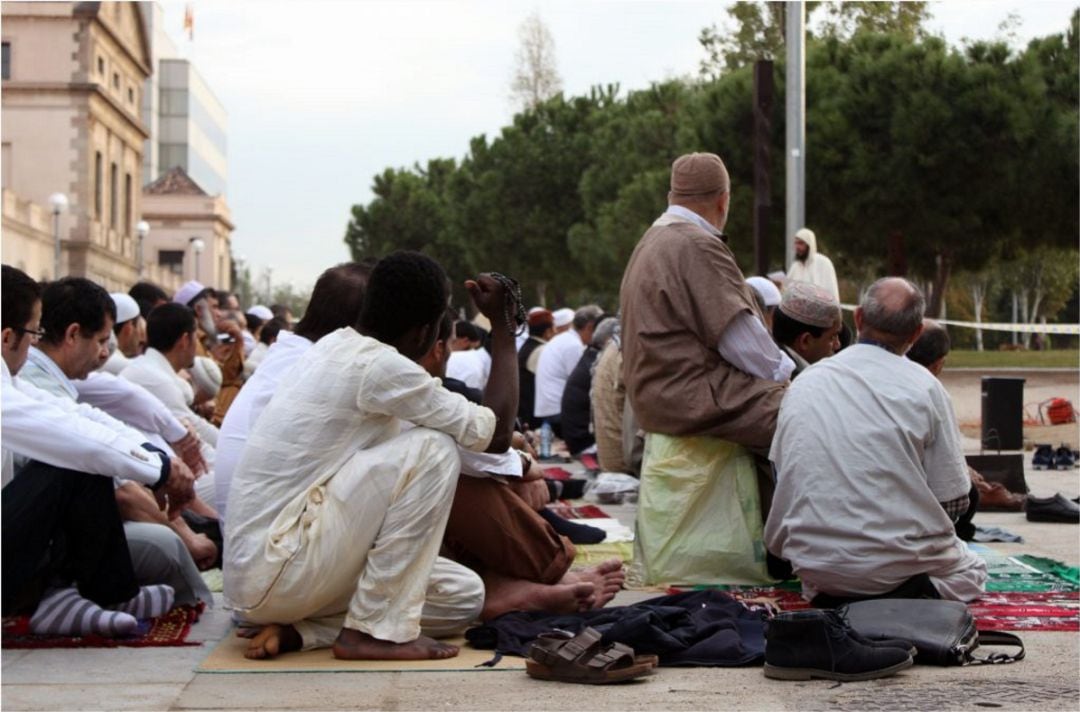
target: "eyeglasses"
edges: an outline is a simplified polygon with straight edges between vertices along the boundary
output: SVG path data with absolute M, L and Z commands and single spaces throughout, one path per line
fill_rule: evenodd
M 43 330 L 35 330 L 19 327 L 13 327 L 13 330 L 21 334 L 26 334 L 31 336 L 32 343 L 36 343 L 40 341 L 40 339 L 44 337 L 46 332 Z

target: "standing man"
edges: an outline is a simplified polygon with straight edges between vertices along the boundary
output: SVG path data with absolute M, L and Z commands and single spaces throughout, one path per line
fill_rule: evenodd
M 751 450 L 763 451 L 770 445 L 781 399 L 794 364 L 778 348 L 764 326 L 760 312 L 722 232 L 728 216 L 730 185 L 727 170 L 718 155 L 696 152 L 677 158 L 672 167 L 668 208 L 639 241 L 625 271 L 621 287 L 623 370 L 630 405 L 647 435 L 642 466 L 635 558 L 647 582 L 726 583 L 758 583 L 767 581 L 758 480 Z
M 969 601 L 982 595 L 987 577 L 986 563 L 958 538 L 953 524 L 969 507 L 970 480 L 952 405 L 945 389 L 927 369 L 903 356 L 923 331 L 924 298 L 916 286 L 901 278 L 884 278 L 870 286 L 854 316 L 859 342 L 808 370 L 792 384 L 781 410 L 770 455 L 776 472 L 776 493 L 766 529 L 766 540 L 771 551 L 789 561 L 802 583 L 804 596 L 820 607 L 831 607 L 852 599 L 925 597 Z
M 554 322 L 552 312 L 542 308 L 535 308 L 528 315 L 528 335 L 525 342 L 519 347 L 518 356 L 520 392 L 518 419 L 531 429 L 539 428 L 542 422 L 534 416 L 536 374 L 542 349 L 554 335 Z
M 786 280 L 810 282 L 827 290 L 839 301 L 839 290 L 834 266 L 828 257 L 818 252 L 815 233 L 809 229 L 804 227 L 797 231 L 794 237 L 795 260 L 789 268 Z

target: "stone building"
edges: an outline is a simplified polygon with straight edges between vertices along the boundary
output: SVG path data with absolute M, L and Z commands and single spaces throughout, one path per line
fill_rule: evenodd
M 142 92 L 153 67 L 139 2 L 3 2 L 0 11 L 3 52 L 2 112 L 4 262 L 24 265 L 32 277 L 54 276 L 50 252 L 48 264 L 43 263 L 41 209 L 50 219 L 49 196 L 55 193 L 65 193 L 70 205 L 59 221 L 62 248 L 60 274 L 86 276 L 111 290 L 126 289 L 137 279 L 136 226 L 141 218 L 143 149 L 149 133 L 141 118 Z
M 223 289 L 231 288 L 232 264 L 230 250 L 230 237 L 234 227 L 223 195 L 209 195 L 181 167 L 174 167 L 145 188 L 143 198 L 143 215 L 151 227 L 143 248 L 143 259 L 150 268 L 167 271 L 183 281 L 195 279 L 207 286 Z

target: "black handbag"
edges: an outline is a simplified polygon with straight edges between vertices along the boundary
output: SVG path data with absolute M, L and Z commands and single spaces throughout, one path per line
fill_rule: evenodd
M 916 662 L 922 664 L 949 666 L 977 664 L 1005 664 L 1022 660 L 1025 654 L 1023 643 L 1019 637 L 1010 633 L 977 631 L 973 617 L 965 604 L 955 601 L 924 599 L 876 599 L 846 604 L 839 609 L 855 632 L 870 639 L 898 638 L 909 641 L 917 648 Z M 1019 652 L 1014 654 L 992 653 L 983 658 L 972 655 L 978 647 L 987 645 L 1018 646 Z

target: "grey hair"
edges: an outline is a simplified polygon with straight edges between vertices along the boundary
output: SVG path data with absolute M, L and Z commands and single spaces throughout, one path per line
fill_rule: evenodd
M 573 320 L 573 328 L 578 331 L 582 330 L 590 324 L 596 322 L 603 314 L 602 308 L 597 305 L 593 304 L 584 306 L 576 310 Z
M 615 334 L 619 327 L 619 319 L 608 316 L 602 319 L 597 325 L 591 341 L 591 346 L 602 351 Z
M 925 298 L 921 290 L 906 279 L 895 277 L 887 277 L 875 281 L 867 290 L 860 305 L 865 325 L 882 334 L 894 337 L 901 342 L 911 338 L 922 325 L 925 311 Z M 899 300 L 881 293 L 893 280 L 899 280 L 908 286 L 910 291 Z

